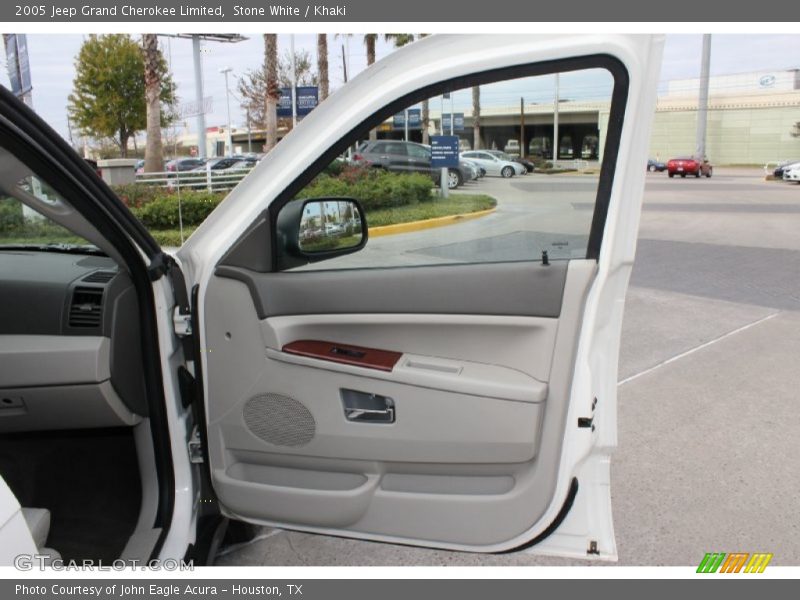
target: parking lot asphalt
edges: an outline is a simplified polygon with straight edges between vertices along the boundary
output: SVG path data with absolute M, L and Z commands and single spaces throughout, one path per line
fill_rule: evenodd
M 797 414 L 800 378 L 800 185 L 764 181 L 759 170 L 717 168 L 712 179 L 668 179 L 665 173 L 648 174 L 636 262 L 626 303 L 619 372 L 619 446 L 612 460 L 612 499 L 620 565 L 696 565 L 707 551 L 773 552 L 773 564 L 800 565 L 800 523 L 796 517 L 800 485 L 796 467 L 800 449 Z M 218 565 L 587 565 L 587 561 L 550 558 L 524 553 L 485 555 L 405 547 L 263 528 L 254 542 L 222 551 Z M 502 212 L 483 223 L 505 233 Z M 535 185 L 535 179 L 521 178 L 514 185 Z M 485 189 L 508 182 L 486 181 Z M 561 181 L 550 178 L 546 185 L 557 187 Z M 454 227 L 476 227 L 479 220 Z

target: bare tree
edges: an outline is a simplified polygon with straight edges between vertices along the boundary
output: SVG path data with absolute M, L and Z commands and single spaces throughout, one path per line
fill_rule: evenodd
M 266 71 L 263 67 L 247 71 L 237 79 L 237 88 L 240 98 L 240 106 L 245 110 L 250 128 L 267 129 L 267 105 L 265 101 L 268 89 Z M 318 79 L 310 53 L 302 49 L 295 52 L 296 77 L 298 86 L 318 86 Z M 272 89 L 280 96 L 281 88 L 290 88 L 292 84 L 291 53 L 287 51 L 284 55 L 278 57 L 277 77 L 276 82 L 277 87 Z M 291 127 L 291 118 L 277 117 L 277 128 Z
M 277 143 L 277 105 L 280 94 L 280 90 L 278 84 L 278 63 L 277 34 L 264 34 L 265 50 L 265 62 L 264 66 L 266 83 L 265 98 L 266 109 L 265 110 L 266 146 L 265 150 L 269 152 Z
M 318 34 L 317 39 L 317 66 L 319 82 L 319 101 L 321 102 L 325 100 L 329 94 L 328 52 L 327 39 L 327 34 Z
M 146 111 L 146 139 L 144 172 L 160 172 L 164 170 L 164 161 L 161 126 L 162 122 L 161 113 L 161 55 L 156 34 L 143 34 L 142 39 L 144 66 Z

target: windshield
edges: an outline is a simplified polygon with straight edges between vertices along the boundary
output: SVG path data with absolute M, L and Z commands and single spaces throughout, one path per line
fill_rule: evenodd
M 84 251 L 94 253 L 98 251 L 96 247 L 80 236 L 75 234 L 24 204 L 14 197 L 0 192 L 0 249 L 19 248 L 27 248 L 57 251 Z M 17 184 L 18 189 L 50 204 L 57 205 L 61 200 L 60 196 L 44 182 L 34 176 L 27 176 Z

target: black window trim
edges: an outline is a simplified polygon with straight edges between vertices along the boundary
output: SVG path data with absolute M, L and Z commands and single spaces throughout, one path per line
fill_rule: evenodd
M 606 137 L 586 255 L 587 259 L 598 260 L 611 196 L 630 82 L 628 71 L 619 59 L 606 53 L 581 56 L 508 66 L 443 80 L 417 89 L 395 99 L 364 119 L 323 152 L 272 201 L 267 211 L 271 232 L 276 231 L 277 216 L 281 209 L 333 161 L 360 139 L 393 115 L 408 107 L 446 92 L 518 78 L 569 72 L 598 68 L 606 69 L 614 80 Z M 276 238 L 271 235 L 272 272 L 278 272 Z M 236 246 L 241 237 L 222 258 L 217 265 L 224 264 L 230 253 Z

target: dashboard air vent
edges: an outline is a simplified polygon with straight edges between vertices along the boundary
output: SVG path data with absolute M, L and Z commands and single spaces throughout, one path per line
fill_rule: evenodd
M 82 281 L 89 283 L 107 283 L 117 274 L 112 271 L 105 271 L 99 270 L 92 273 L 85 277 Z
M 70 307 L 68 323 L 70 327 L 83 328 L 96 328 L 100 326 L 102 315 L 102 301 L 103 289 L 99 288 L 81 287 L 76 287 L 74 290 Z

